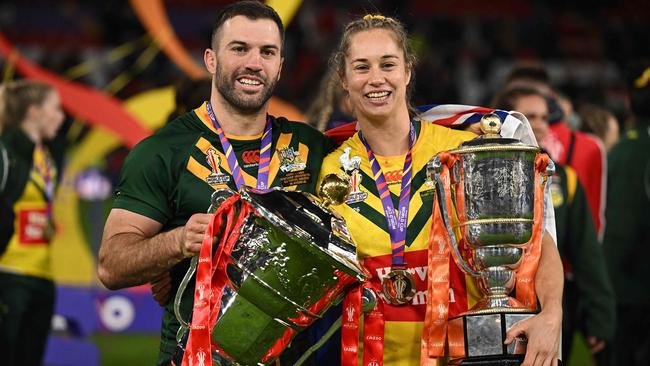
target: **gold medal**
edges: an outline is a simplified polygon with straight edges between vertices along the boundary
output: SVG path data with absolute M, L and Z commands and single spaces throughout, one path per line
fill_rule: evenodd
M 387 300 L 393 305 L 404 305 L 411 302 L 416 292 L 414 277 L 405 269 L 392 269 L 384 278 L 382 282 L 382 291 Z

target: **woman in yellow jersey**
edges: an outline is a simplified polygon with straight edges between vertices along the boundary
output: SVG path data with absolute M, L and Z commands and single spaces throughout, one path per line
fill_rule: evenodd
M 344 32 L 339 47 L 332 60 L 332 65 L 340 77 L 361 130 L 325 159 L 321 174 L 346 172 L 351 176 L 352 190 L 345 204 L 333 208 L 343 215 L 357 244 L 358 257 L 372 274 L 371 284 L 381 292 L 382 282 L 396 278 L 399 269 L 409 272 L 414 279 L 415 293 L 407 301 L 382 295 L 375 310 L 364 317 L 360 340 L 352 340 L 347 336 L 346 319 L 351 320 L 358 314 L 350 307 L 343 306 L 342 359 L 344 365 L 363 360 L 363 365 L 419 365 L 422 331 L 427 299 L 427 248 L 431 226 L 433 187 L 426 174 L 426 163 L 439 152 L 457 147 L 462 142 L 475 137 L 472 133 L 412 120 L 409 105 L 409 87 L 412 83 L 415 60 L 408 47 L 407 36 L 402 25 L 394 19 L 376 15 L 369 15 L 348 24 Z M 523 365 L 555 365 L 561 324 L 562 269 L 556 247 L 550 235 L 545 235 L 535 283 L 542 310 L 539 314 L 515 325 L 509 332 L 508 343 L 520 334 L 528 336 L 528 351 Z M 464 284 L 459 287 L 451 286 L 449 302 L 451 308 L 454 304 L 475 302 L 475 284 Z
M 54 138 L 64 119 L 58 94 L 52 87 L 36 81 L 22 80 L 0 85 L 0 122 L 2 133 L 0 139 L 3 149 L 0 161 L 0 195 L 3 202 L 12 213 L 3 213 L 3 217 L 12 216 L 14 220 L 0 223 L 0 236 L 5 240 L 6 248 L 0 255 L 0 357 L 2 365 L 41 365 L 45 344 L 50 327 L 54 303 L 55 288 L 51 278 L 49 242 L 53 233 L 51 206 L 56 178 L 56 167 L 45 142 Z

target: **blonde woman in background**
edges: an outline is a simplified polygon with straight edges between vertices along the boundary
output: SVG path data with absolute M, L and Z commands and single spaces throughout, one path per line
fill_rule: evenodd
M 0 225 L 1 246 L 6 247 L 0 255 L 0 353 L 4 365 L 41 365 L 46 341 L 49 332 L 54 305 L 55 291 L 50 265 L 50 243 L 54 230 L 51 207 L 57 178 L 57 169 L 46 143 L 55 137 L 64 119 L 59 94 L 49 85 L 29 80 L 21 80 L 4 84 L 0 88 L 0 117 L 2 132 L 0 138 L 3 148 L 3 157 L 0 161 L 0 194 L 3 204 L 3 220 Z

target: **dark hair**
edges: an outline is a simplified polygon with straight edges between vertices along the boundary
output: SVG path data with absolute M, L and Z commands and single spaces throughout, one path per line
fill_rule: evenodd
M 183 78 L 175 84 L 175 108 L 168 117 L 167 121 L 170 121 L 179 116 L 184 114 L 201 105 L 204 101 L 209 100 L 211 91 L 212 82 L 210 78 L 200 78 L 195 80 L 188 78 Z
M 530 96 L 538 96 L 541 98 L 547 100 L 543 93 L 534 88 L 530 87 L 514 87 L 503 90 L 495 95 L 492 101 L 491 106 L 493 108 L 509 111 L 511 110 L 515 110 L 515 106 L 519 98 Z
M 588 104 L 581 107 L 578 112 L 581 122 L 580 130 L 591 133 L 599 137 L 603 140 L 609 129 L 608 119 L 615 117 L 611 112 L 604 108 L 592 104 Z
M 23 79 L 21 80 L 7 82 L 0 85 L 0 130 L 20 127 L 27 114 L 29 107 L 33 105 L 41 105 L 45 100 L 49 93 L 55 90 L 49 85 L 39 81 Z
M 285 34 L 283 24 L 281 19 L 277 12 L 271 7 L 258 1 L 246 0 L 227 5 L 218 12 L 211 36 L 211 42 L 210 46 L 214 48 L 216 41 L 218 31 L 225 22 L 230 19 L 240 15 L 252 20 L 263 19 L 269 19 L 275 22 L 279 30 L 282 46 L 284 43 Z
M 645 59 L 637 62 L 630 67 L 628 67 L 627 74 L 627 82 L 631 111 L 636 117 L 640 117 L 644 119 L 650 119 L 650 60 Z
M 510 72 L 507 77 L 506 82 L 508 84 L 516 80 L 529 80 L 549 85 L 550 81 L 550 78 L 547 71 L 542 65 L 536 64 L 521 64 L 514 67 Z
M 402 48 L 406 69 L 411 71 L 411 78 L 406 90 L 406 98 L 407 105 L 411 114 L 418 114 L 412 106 L 410 102 L 410 97 L 415 81 L 415 67 L 417 63 L 417 58 L 411 48 L 405 28 L 402 23 L 393 18 L 380 15 L 367 15 L 362 18 L 351 22 L 347 25 L 341 37 L 341 40 L 330 60 L 330 65 L 341 78 L 345 72 L 345 58 L 349 50 L 351 37 L 357 33 L 364 31 L 375 29 L 385 29 L 391 31 L 398 46 Z

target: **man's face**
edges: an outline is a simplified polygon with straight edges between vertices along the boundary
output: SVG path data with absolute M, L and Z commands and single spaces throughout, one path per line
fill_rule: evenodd
M 514 108 L 515 110 L 521 112 L 528 119 L 538 143 L 542 144 L 545 139 L 548 132 L 549 125 L 548 120 L 548 106 L 546 101 L 542 96 L 536 95 L 520 96 L 515 103 Z
M 207 68 L 214 76 L 214 84 L 220 96 L 235 109 L 244 114 L 253 114 L 259 112 L 266 104 L 273 92 L 280 75 L 283 59 L 281 55 L 281 40 L 279 31 L 275 22 L 269 19 L 262 19 L 252 20 L 243 16 L 236 16 L 223 23 L 219 30 L 212 50 L 208 49 L 204 56 Z

